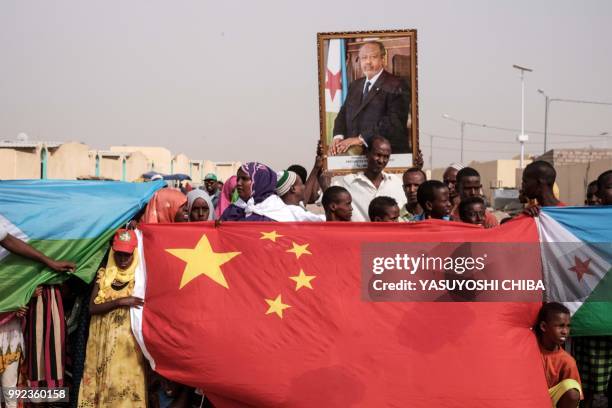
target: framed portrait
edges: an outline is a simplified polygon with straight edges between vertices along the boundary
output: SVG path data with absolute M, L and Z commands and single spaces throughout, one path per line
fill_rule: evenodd
M 336 175 L 357 171 L 366 167 L 365 149 L 373 136 L 383 136 L 390 141 L 392 152 L 386 171 L 399 173 L 412 165 L 418 149 L 418 111 L 416 30 L 376 31 L 317 33 L 320 122 L 320 137 L 326 154 L 325 169 Z

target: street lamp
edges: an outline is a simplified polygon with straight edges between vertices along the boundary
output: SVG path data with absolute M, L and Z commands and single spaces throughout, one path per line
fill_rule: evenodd
M 582 104 L 591 104 L 612 106 L 612 103 L 606 102 L 593 101 L 581 100 L 570 99 L 556 98 L 551 98 L 541 89 L 536 90 L 545 97 L 545 109 L 544 132 L 544 154 L 547 150 L 547 137 L 548 119 L 549 105 L 553 102 L 579 103 Z M 601 132 L 600 136 L 605 136 L 609 133 L 605 132 Z
M 521 149 L 520 158 L 520 168 L 523 169 L 524 167 L 524 144 L 528 139 L 528 135 L 524 134 L 525 122 L 525 102 L 524 79 L 524 72 L 533 72 L 533 70 L 528 68 L 517 65 L 513 65 L 513 68 L 520 70 L 521 74 L 521 132 L 517 139 L 520 143 L 520 151 Z
M 549 96 L 541 89 L 536 90 L 545 97 L 545 108 L 544 129 L 544 152 L 542 153 L 546 153 L 547 149 L 547 140 L 548 118 L 548 111 L 550 100 Z

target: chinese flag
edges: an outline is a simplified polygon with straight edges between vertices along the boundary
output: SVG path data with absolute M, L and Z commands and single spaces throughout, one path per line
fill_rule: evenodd
M 362 247 L 365 243 L 448 242 L 538 242 L 537 228 L 532 218 L 523 218 L 487 231 L 465 224 L 439 221 L 405 224 L 325 223 L 226 223 L 217 228 L 210 223 L 146 225 L 141 228 L 144 256 L 136 287 L 146 281 L 145 306 L 133 322 L 135 333 L 155 370 L 169 379 L 203 389 L 217 407 L 550 407 L 550 401 L 536 339 L 530 329 L 540 307 L 539 303 L 411 302 L 372 302 L 363 300 L 361 290 Z M 509 254 L 517 260 L 522 254 Z

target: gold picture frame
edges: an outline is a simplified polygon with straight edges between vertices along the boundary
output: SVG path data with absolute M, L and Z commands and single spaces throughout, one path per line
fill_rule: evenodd
M 392 145 L 397 152 L 393 152 L 386 171 L 399 173 L 414 165 L 419 149 L 418 85 L 417 64 L 417 31 L 413 29 L 396 30 L 338 32 L 317 33 L 318 77 L 319 95 L 320 137 L 325 154 L 324 169 L 333 175 L 340 175 L 355 172 L 365 168 L 365 158 L 362 147 L 354 146 L 346 154 L 333 156 L 328 154 L 330 144 L 333 139 L 336 119 L 340 116 L 338 123 L 342 123 L 347 117 L 341 112 L 347 100 L 355 106 L 357 91 L 348 89 L 353 81 L 365 81 L 360 65 L 358 56 L 360 47 L 364 42 L 375 41 L 382 43 L 386 51 L 383 60 L 383 66 L 387 76 L 393 76 L 409 87 L 404 87 L 402 98 L 409 101 L 409 108 L 402 104 L 402 108 L 393 110 L 394 134 Z M 376 87 L 380 81 L 376 80 L 372 87 L 377 93 L 372 98 L 383 98 L 386 90 Z M 381 110 L 386 100 L 382 99 L 377 108 Z M 365 106 L 360 106 L 357 112 L 363 112 Z M 368 98 L 358 103 L 369 103 Z M 402 138 L 405 131 L 405 145 Z M 376 115 L 380 115 L 379 111 L 369 116 Z M 387 135 L 376 131 L 391 140 Z M 391 96 L 393 91 L 385 93 Z M 409 98 L 404 94 L 409 92 Z M 343 135 L 348 138 L 353 135 Z M 345 112 L 351 108 L 344 108 Z

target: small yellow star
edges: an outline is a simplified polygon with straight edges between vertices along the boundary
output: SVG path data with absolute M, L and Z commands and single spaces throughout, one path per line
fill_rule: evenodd
M 284 304 L 282 303 L 281 294 L 279 294 L 274 300 L 270 299 L 265 299 L 265 300 L 269 306 L 269 308 L 266 312 L 266 316 L 267 314 L 276 313 L 282 320 L 283 316 L 283 310 L 291 307 L 290 305 Z
M 274 242 L 276 242 L 276 239 L 280 237 L 282 237 L 284 236 L 276 233 L 278 232 L 274 231 L 270 231 L 272 232 L 261 232 L 262 236 L 259 238 L 262 240 L 268 239 Z
M 186 248 L 166 249 L 167 252 L 181 259 L 186 263 L 179 288 L 182 288 L 193 279 L 200 275 L 205 275 L 221 286 L 229 288 L 220 266 L 241 253 L 239 252 L 232 252 L 220 253 L 214 252 L 206 235 L 202 236 L 194 249 Z
M 311 252 L 307 249 L 309 245 L 310 244 L 299 245 L 292 241 L 292 244 L 293 248 L 286 251 L 286 252 L 290 252 L 295 254 L 297 259 L 298 259 L 304 254 L 311 254 Z
M 296 283 L 296 291 L 303 287 L 306 287 L 312 289 L 314 288 L 311 285 L 310 281 L 317 277 L 313 275 L 306 275 L 303 270 L 300 270 L 300 271 L 299 275 L 289 277 L 289 279 L 294 280 Z

